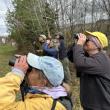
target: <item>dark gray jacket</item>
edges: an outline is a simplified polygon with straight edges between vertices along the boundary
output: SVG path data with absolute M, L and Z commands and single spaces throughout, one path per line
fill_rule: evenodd
M 73 48 L 73 62 L 75 63 L 77 70 L 77 71 L 80 75 L 80 95 L 81 103 L 83 107 L 89 108 L 93 110 L 110 110 L 110 58 L 105 53 L 101 52 L 98 53 L 92 56 L 87 57 L 84 52 L 83 49 L 83 47 L 79 45 L 75 45 Z
M 59 53 L 59 59 L 62 60 L 66 57 L 67 57 L 67 53 L 66 48 L 64 41 L 64 39 L 62 39 L 60 40 Z

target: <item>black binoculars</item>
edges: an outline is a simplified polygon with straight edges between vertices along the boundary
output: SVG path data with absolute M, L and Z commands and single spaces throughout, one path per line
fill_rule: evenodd
M 17 58 L 20 58 L 15 56 L 14 56 L 10 59 L 9 60 L 9 64 L 8 62 L 9 66 L 14 66 L 15 63 Z
M 73 39 L 77 39 L 78 41 L 78 37 L 79 33 L 74 33 L 73 35 Z
M 79 33 L 75 33 L 74 35 L 73 33 L 73 39 L 74 39 L 78 40 L 79 38 L 78 39 Z M 88 37 L 87 39 L 86 37 L 86 42 L 89 41 Z

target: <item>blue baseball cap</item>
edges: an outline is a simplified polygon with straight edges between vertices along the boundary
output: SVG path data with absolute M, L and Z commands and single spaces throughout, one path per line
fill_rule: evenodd
M 29 65 L 37 69 L 42 70 L 45 75 L 49 81 L 53 86 L 57 86 L 61 85 L 62 81 L 63 83 L 64 75 L 63 67 L 61 63 L 61 62 L 56 59 L 52 57 L 46 56 L 38 56 L 34 54 L 30 53 L 28 53 L 27 57 L 27 61 Z

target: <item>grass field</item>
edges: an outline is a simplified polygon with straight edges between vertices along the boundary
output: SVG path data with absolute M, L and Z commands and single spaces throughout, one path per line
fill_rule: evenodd
M 0 76 L 4 76 L 6 73 L 10 71 L 10 68 L 8 64 L 9 60 L 14 54 L 16 50 L 16 48 L 11 46 L 12 45 L 0 45 Z
M 0 45 L 0 75 L 1 77 L 5 75 L 6 73 L 10 71 L 10 66 L 8 64 L 9 60 L 16 52 L 16 48 L 9 45 Z M 73 67 L 74 69 L 73 64 L 70 64 L 70 68 L 72 76 L 72 92 L 73 90 L 72 94 L 73 92 L 74 106 L 74 110 L 82 110 L 81 105 L 80 107 L 79 92 L 79 80 L 80 79 L 76 78 L 75 71 L 74 72 Z M 17 95 L 17 100 L 20 99 L 20 94 Z

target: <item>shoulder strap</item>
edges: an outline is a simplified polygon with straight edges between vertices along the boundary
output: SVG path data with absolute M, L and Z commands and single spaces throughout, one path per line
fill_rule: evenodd
M 67 109 L 65 110 L 72 110 L 73 106 L 73 103 L 70 97 L 68 96 L 64 97 L 60 97 L 58 101 Z
M 53 99 L 53 102 L 51 110 L 55 110 L 56 105 L 57 101 L 61 103 L 67 110 L 72 110 L 73 106 L 73 103 L 70 97 L 61 97 L 58 99 Z
M 56 102 L 57 104 L 57 99 L 54 99 L 53 102 L 51 110 L 55 110 Z

